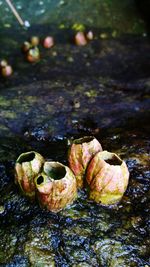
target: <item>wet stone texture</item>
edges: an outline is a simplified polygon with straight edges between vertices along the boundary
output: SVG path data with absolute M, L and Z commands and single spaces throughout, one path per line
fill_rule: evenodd
M 90 266 L 97 267 L 145 267 L 149 266 L 149 206 L 149 183 L 150 175 L 149 164 L 150 144 L 149 140 L 150 84 L 150 50 L 149 41 L 145 38 L 127 36 L 119 39 L 95 40 L 86 47 L 76 47 L 68 43 L 58 44 L 50 51 L 43 52 L 43 59 L 39 63 L 31 65 L 16 57 L 14 75 L 7 80 L 1 79 L 0 88 L 0 266 L 11 267 L 19 266 L 24 267 L 32 266 L 41 267 L 51 266 L 66 267 L 86 267 Z M 80 137 L 91 134 L 96 136 L 104 148 L 119 154 L 126 161 L 130 171 L 130 180 L 128 188 L 121 202 L 114 207 L 105 208 L 88 200 L 86 190 L 80 192 L 77 200 L 72 206 L 56 214 L 40 209 L 37 204 L 31 203 L 21 195 L 18 189 L 14 184 L 14 176 L 13 171 L 16 158 L 23 152 L 34 149 L 48 159 L 60 161 L 67 164 L 67 144 L 71 138 Z

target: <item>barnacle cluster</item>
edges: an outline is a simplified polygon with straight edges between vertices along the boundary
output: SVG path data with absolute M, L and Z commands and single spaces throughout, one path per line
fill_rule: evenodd
M 41 56 L 40 53 L 39 44 L 40 46 L 40 40 L 43 47 L 48 49 L 54 46 L 54 38 L 52 36 L 48 36 L 46 37 L 41 41 L 39 37 L 37 36 L 32 36 L 29 41 L 25 41 L 22 46 L 22 51 L 25 55 L 26 60 L 31 63 L 35 63 L 39 61 Z
M 52 161 L 48 162 L 38 153 L 34 151 L 27 152 L 20 155 L 17 160 L 15 166 L 15 181 L 19 186 L 21 190 L 24 194 L 32 199 L 38 199 L 41 207 L 44 207 L 51 211 L 56 212 L 62 209 L 73 202 L 77 196 L 77 189 L 87 187 L 89 188 L 89 198 L 104 205 L 109 205 L 117 203 L 122 197 L 128 185 L 129 172 L 126 164 L 117 154 L 102 150 L 102 146 L 96 138 L 92 136 L 86 136 L 82 138 L 73 140 L 69 147 L 68 156 L 68 163 L 69 167 L 64 165 L 61 163 Z

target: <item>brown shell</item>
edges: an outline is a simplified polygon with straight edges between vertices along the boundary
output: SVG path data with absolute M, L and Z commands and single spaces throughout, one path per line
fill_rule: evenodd
M 43 47 L 48 49 L 54 46 L 54 38 L 52 36 L 48 36 L 44 38 L 46 39 L 43 40 Z
M 111 153 L 107 151 L 103 151 L 96 154 L 94 158 L 91 161 L 88 167 L 86 176 L 86 180 L 90 188 L 90 199 L 92 199 L 105 205 L 113 204 L 119 201 L 122 197 L 128 185 L 129 173 L 126 163 L 119 158 L 115 153 Z
M 79 188 L 83 187 L 84 181 L 84 176 L 87 166 L 96 153 L 103 150 L 102 149 L 101 145 L 99 142 L 95 137 L 91 136 L 86 136 L 84 137 L 79 139 L 75 139 L 72 143 L 69 150 L 68 155 L 69 166 L 75 175 L 77 180 L 77 185 Z
M 41 171 L 41 169 L 44 163 L 44 158 L 38 153 L 34 151 L 29 151 L 31 152 L 22 153 L 18 158 L 15 165 L 15 181 L 20 187 L 23 193 L 27 196 L 34 198 L 35 194 L 35 186 L 34 179 Z
M 49 210 L 55 212 L 57 212 L 65 207 L 69 204 L 73 202 L 77 195 L 77 189 L 76 180 L 74 175 L 70 169 L 66 166 L 58 162 L 45 162 L 44 166 L 43 171 L 36 179 L 36 182 L 37 194 L 41 207 L 45 207 Z
M 85 46 L 87 43 L 87 41 L 84 33 L 82 32 L 77 32 L 74 38 L 76 40 L 74 40 L 76 45 L 81 46 Z
M 26 58 L 28 62 L 33 63 L 38 62 L 40 59 L 40 52 L 38 48 L 39 47 L 34 47 L 32 48 L 31 48 L 27 51 Z

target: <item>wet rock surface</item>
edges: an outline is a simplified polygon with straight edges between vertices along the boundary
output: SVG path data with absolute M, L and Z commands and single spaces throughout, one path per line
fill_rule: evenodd
M 149 139 L 150 83 L 150 71 L 148 57 L 150 53 L 149 41 L 145 38 L 131 37 L 124 37 L 120 39 L 112 39 L 101 41 L 95 40 L 83 49 L 70 44 L 59 44 L 49 52 L 44 52 L 42 61 L 34 65 L 19 61 L 19 56 L 16 60 L 16 71 L 10 79 L 6 80 L 1 79 L 0 88 L 0 233 L 0 265 L 9 267 L 16 266 L 56 266 L 60 267 L 79 266 L 109 266 L 114 267 L 135 266 L 144 267 L 149 266 L 149 240 L 148 236 L 149 224 L 149 182 L 150 174 L 149 165 L 150 143 Z M 21 195 L 18 189 L 14 184 L 14 163 L 20 153 L 30 150 L 35 150 L 48 159 L 60 161 L 67 165 L 67 144 L 71 138 L 80 137 L 91 134 L 96 136 L 104 148 L 119 154 L 126 162 L 130 171 L 130 180 L 128 188 L 121 202 L 114 207 L 106 208 L 88 200 L 86 190 L 80 191 L 78 198 L 72 206 L 56 214 L 40 209 L 37 204 L 30 202 Z

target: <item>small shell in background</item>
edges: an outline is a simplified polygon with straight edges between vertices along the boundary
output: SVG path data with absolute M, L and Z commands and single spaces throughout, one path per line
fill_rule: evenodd
M 91 30 L 87 32 L 86 37 L 89 41 L 93 40 L 94 39 L 94 35 L 92 31 Z
M 27 61 L 31 63 L 35 63 L 39 61 L 40 59 L 40 52 L 38 48 L 39 47 L 32 47 L 34 48 L 30 48 L 27 53 L 26 56 Z
M 74 41 L 76 45 L 80 46 L 84 46 L 88 43 L 87 42 L 84 32 L 77 32 L 74 38 Z
M 25 41 L 22 46 L 22 52 L 25 53 L 29 51 L 29 50 L 32 46 L 30 42 L 26 41 Z
M 8 64 L 7 60 L 3 59 L 0 61 L 0 68 L 6 67 Z
M 38 46 L 40 42 L 40 40 L 38 36 L 33 36 L 30 38 L 30 42 L 32 46 Z
M 54 38 L 52 36 L 48 36 L 44 38 L 46 39 L 43 40 L 43 47 L 48 49 L 54 46 Z
M 12 75 L 13 71 L 12 67 L 10 65 L 6 65 L 6 66 L 1 68 L 1 73 L 3 77 L 8 77 Z

